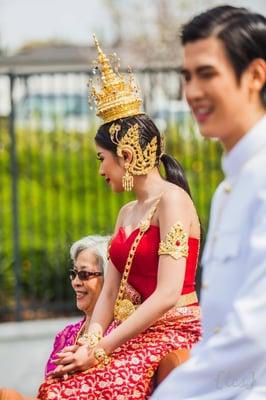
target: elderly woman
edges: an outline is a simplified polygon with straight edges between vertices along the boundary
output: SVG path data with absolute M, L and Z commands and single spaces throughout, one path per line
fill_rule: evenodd
M 89 325 L 91 316 L 95 305 L 102 288 L 104 279 L 104 270 L 107 259 L 106 260 L 108 238 L 99 236 L 88 236 L 77 241 L 70 247 L 70 254 L 73 264 L 73 268 L 69 272 L 70 281 L 76 296 L 76 304 L 78 309 L 84 312 L 84 317 L 77 323 L 68 325 L 60 332 L 56 335 L 52 352 L 48 360 L 45 370 L 46 378 L 56 367 L 57 353 L 62 352 L 66 346 L 73 346 L 75 348 L 76 343 L 82 342 L 82 335 Z M 22 395 L 13 390 L 0 388 L 0 400 L 30 400 L 31 398 Z
M 103 284 L 104 267 L 106 262 L 107 246 L 108 241 L 105 237 L 97 236 L 91 237 L 84 237 L 73 244 L 70 249 L 70 254 L 73 265 L 73 269 L 69 270 L 69 275 L 73 289 L 76 295 L 76 304 L 78 309 L 84 312 L 84 318 L 75 324 L 69 324 L 60 332 L 56 336 L 53 349 L 46 366 L 45 374 L 46 376 L 56 368 L 54 362 L 57 358 L 57 353 L 61 351 L 65 347 L 75 345 L 82 341 L 82 336 L 89 326 L 91 316 L 95 305 L 102 288 Z

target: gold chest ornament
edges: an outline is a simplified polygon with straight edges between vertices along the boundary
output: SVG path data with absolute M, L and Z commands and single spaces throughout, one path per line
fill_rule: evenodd
M 114 311 L 114 316 L 115 320 L 120 321 L 124 321 L 135 311 L 136 307 L 129 299 L 123 299 L 129 274 L 132 264 L 135 253 L 138 245 L 145 232 L 149 229 L 152 218 L 159 202 L 160 197 L 150 211 L 147 219 L 141 222 L 139 227 L 139 231 L 133 243 L 129 252 L 123 274 L 122 276 L 118 294 L 115 304 Z

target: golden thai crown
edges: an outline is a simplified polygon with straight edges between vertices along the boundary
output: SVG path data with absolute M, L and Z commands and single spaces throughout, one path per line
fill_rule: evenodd
M 105 123 L 121 118 L 137 115 L 142 113 L 141 108 L 142 100 L 140 96 L 140 92 L 138 86 L 132 73 L 130 71 L 128 80 L 124 75 L 117 72 L 115 72 L 111 65 L 110 61 L 103 52 L 95 35 L 93 35 L 95 44 L 98 52 L 98 59 L 97 66 L 99 67 L 101 76 L 100 79 L 100 85 L 101 87 L 98 91 L 93 85 L 92 79 L 89 84 L 90 97 L 94 100 L 97 110 L 96 115 L 100 117 Z

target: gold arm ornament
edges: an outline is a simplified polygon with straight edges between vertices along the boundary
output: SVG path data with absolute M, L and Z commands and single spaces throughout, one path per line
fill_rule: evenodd
M 160 242 L 159 246 L 158 255 L 169 255 L 177 260 L 183 257 L 187 258 L 188 254 L 188 235 L 184 230 L 183 226 L 179 221 L 173 225 L 163 241 Z

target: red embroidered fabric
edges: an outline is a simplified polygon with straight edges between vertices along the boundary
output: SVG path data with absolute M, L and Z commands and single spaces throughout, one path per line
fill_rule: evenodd
M 160 232 L 159 227 L 155 225 L 151 225 L 149 229 L 144 235 L 139 244 L 136 252 L 133 261 L 128 279 L 128 283 L 134 287 L 141 295 L 143 301 L 152 294 L 156 287 L 159 256 L 158 255 L 158 251 L 160 239 Z M 133 242 L 137 235 L 139 230 L 137 227 L 127 238 L 124 230 L 121 226 L 116 236 L 112 240 L 109 252 L 111 260 L 120 273 L 122 274 L 128 254 Z M 199 246 L 199 240 L 195 238 L 190 237 L 188 242 L 189 248 L 189 253 L 187 259 L 185 276 L 183 288 L 181 294 L 186 294 L 195 291 L 195 278 L 198 258 Z

